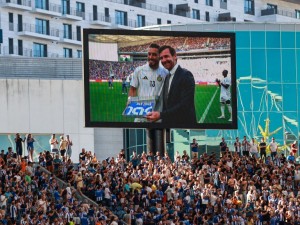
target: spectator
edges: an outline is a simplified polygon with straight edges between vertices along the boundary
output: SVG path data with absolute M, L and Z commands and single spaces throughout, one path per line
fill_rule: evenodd
M 52 135 L 49 141 L 51 152 L 53 154 L 59 153 L 58 152 L 58 142 L 56 138 L 55 134 L 52 134 Z
M 19 162 L 21 162 L 21 158 L 23 154 L 23 146 L 22 142 L 24 142 L 26 138 L 24 136 L 24 139 L 21 138 L 19 133 L 17 133 L 15 138 L 16 148 L 17 158 Z
M 73 144 L 72 140 L 71 140 L 69 135 L 66 135 L 67 147 L 67 159 L 66 157 L 67 160 L 71 158 L 72 154 L 72 148 Z
M 68 143 L 67 139 L 66 141 L 63 135 L 61 135 L 60 138 L 59 148 L 61 157 L 64 157 L 67 149 Z
M 27 144 L 28 156 L 28 160 L 32 162 L 34 161 L 33 157 L 34 147 L 33 142 L 34 144 L 35 140 L 32 136 L 33 135 L 29 134 L 28 135 L 26 139 Z
M 273 161 L 276 155 L 277 155 L 278 145 L 275 141 L 275 139 L 273 136 L 271 143 L 270 141 L 269 147 L 271 152 L 271 157 Z

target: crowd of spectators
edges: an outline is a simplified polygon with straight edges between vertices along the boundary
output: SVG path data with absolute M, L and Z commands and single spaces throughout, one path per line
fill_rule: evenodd
M 183 67 L 188 68 L 194 74 L 196 82 L 213 82 L 221 73 L 224 69 L 228 69 L 230 72 L 230 58 L 224 55 L 223 57 L 215 58 L 204 57 L 202 58 L 197 58 L 179 59 L 180 63 Z M 99 79 L 107 79 L 113 76 L 113 79 L 121 80 L 124 76 L 127 76 L 133 73 L 134 69 L 141 65 L 145 64 L 145 61 L 121 62 L 117 62 L 96 60 L 89 60 L 89 71 L 90 79 L 96 80 Z M 188 37 L 174 37 L 171 41 L 168 37 L 167 39 L 155 40 L 150 43 L 156 43 L 162 45 L 168 43 L 172 43 L 177 52 L 186 51 L 196 49 L 229 49 L 230 40 L 225 38 L 210 38 Z M 149 46 L 149 42 L 145 44 L 132 46 L 121 47 L 119 52 L 147 52 Z
M 78 189 L 84 194 L 93 199 L 100 205 L 112 210 L 118 217 L 127 223 L 139 225 L 144 224 L 230 224 L 234 225 L 253 224 L 300 224 L 300 166 L 296 165 L 293 157 L 286 157 L 282 154 L 262 159 L 256 154 L 249 154 L 231 151 L 226 147 L 222 152 L 222 156 L 218 159 L 217 155 L 204 153 L 198 158 L 191 159 L 185 150 L 183 155 L 176 154 L 173 162 L 166 153 L 163 157 L 157 151 L 156 155 L 144 153 L 137 155 L 134 151 L 129 161 L 125 161 L 125 154 L 123 150 L 116 158 L 110 157 L 100 162 L 83 151 L 80 157 L 79 171 L 68 178 L 71 183 L 79 179 L 82 183 Z
M 214 153 L 209 154 L 204 153 L 191 159 L 185 150 L 181 156 L 177 151 L 172 161 L 168 154 L 162 155 L 142 152 L 139 156 L 134 151 L 127 161 L 123 150 L 115 157 L 110 157 L 99 162 L 93 153 L 84 149 L 79 153 L 79 165 L 75 164 L 69 159 L 62 158 L 59 154 L 52 155 L 49 151 L 40 154 L 38 166 L 34 166 L 23 157 L 20 163 L 10 147 L 6 153 L 2 150 L 0 157 L 1 190 L 0 203 L 0 223 L 7 224 L 91 224 L 111 224 L 115 225 L 121 222 L 134 225 L 151 224 L 189 225 L 194 224 L 229 224 L 234 225 L 255 224 L 300 224 L 300 167 L 296 162 L 292 152 L 287 158 L 282 154 L 274 154 L 261 158 L 259 153 L 252 151 L 251 142 L 248 150 L 239 151 L 229 150 L 224 139 L 220 142 L 221 157 Z M 97 206 L 89 204 L 75 197 L 76 192 L 81 196 L 85 196 L 95 201 Z M 68 184 L 66 188 L 60 188 L 56 178 L 60 178 Z M 44 172 L 40 167 L 46 167 L 51 173 Z M 248 146 L 244 140 L 239 147 Z
M 159 45 L 163 45 L 172 43 L 172 47 L 174 47 L 177 52 L 194 50 L 197 49 L 209 49 L 213 50 L 218 49 L 229 49 L 230 45 L 230 39 L 228 38 L 212 38 L 190 37 L 171 37 L 173 38 L 168 38 L 157 40 L 152 41 L 149 43 L 147 43 L 139 45 L 134 45 L 122 47 L 118 50 L 121 52 L 147 52 L 150 43 L 155 43 Z
M 107 79 L 112 76 L 116 79 L 122 79 L 124 74 L 127 76 L 133 73 L 134 69 L 139 66 L 145 64 L 145 61 L 124 62 L 100 61 L 102 60 L 89 60 L 89 73 L 90 79 Z
M 49 151 L 42 152 L 39 156 L 39 162 L 33 162 L 28 160 L 28 156 L 23 156 L 20 161 L 18 154 L 10 146 L 7 151 L 1 150 L 0 159 L 0 224 L 7 225 L 77 225 L 81 224 L 86 225 L 96 225 L 110 223 L 116 220 L 112 212 L 105 208 L 101 207 L 96 207 L 91 204 L 78 194 L 73 184 L 75 181 L 66 179 L 71 182 L 64 185 L 57 177 L 64 179 L 71 173 L 73 173 L 75 164 L 69 159 L 66 161 L 61 159 L 60 154 L 55 154 L 53 159 L 53 154 Z
M 227 69 L 230 71 L 230 58 L 225 56 L 222 58 L 207 58 L 185 59 L 178 59 L 179 64 L 184 68 L 188 68 L 193 74 L 196 82 L 214 82 L 217 77 L 220 77 L 222 70 Z M 125 73 L 126 77 L 127 76 L 133 73 L 134 69 L 139 66 L 145 63 L 144 61 L 124 62 L 113 62 L 94 60 L 90 60 L 90 79 L 108 79 L 112 74 L 114 77 L 114 79 L 122 79 Z

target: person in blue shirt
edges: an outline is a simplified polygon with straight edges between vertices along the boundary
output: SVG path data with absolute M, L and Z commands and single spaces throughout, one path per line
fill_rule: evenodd
M 291 151 L 289 156 L 287 157 L 287 161 L 293 163 L 295 163 L 295 157 L 292 151 Z
M 96 189 L 95 193 L 96 201 L 98 204 L 102 202 L 104 194 L 104 191 L 102 187 L 100 186 Z

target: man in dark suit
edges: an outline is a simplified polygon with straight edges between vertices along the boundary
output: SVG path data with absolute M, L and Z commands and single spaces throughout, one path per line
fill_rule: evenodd
M 166 126 L 171 127 L 180 127 L 182 128 L 191 126 L 196 124 L 196 119 L 194 99 L 195 87 L 195 81 L 192 73 L 189 71 L 180 67 L 177 63 L 177 55 L 175 49 L 169 46 L 165 45 L 160 47 L 159 51 L 161 63 L 170 73 L 165 79 L 162 93 L 163 103 L 163 109 L 161 112 L 155 111 L 148 113 L 147 118 L 148 120 L 153 122 L 162 119 L 162 122 L 166 124 Z

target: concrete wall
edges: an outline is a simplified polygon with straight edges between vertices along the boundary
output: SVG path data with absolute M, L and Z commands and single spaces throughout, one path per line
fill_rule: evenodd
M 96 133 L 94 128 L 84 128 L 84 113 L 83 82 L 80 80 L 49 80 L 27 79 L 0 79 L 0 101 L 1 105 L 0 116 L 0 134 L 10 134 L 20 133 L 25 134 L 30 133 L 42 135 L 47 135 L 52 133 L 61 134 L 69 134 L 74 143 L 72 158 L 74 162 L 78 162 L 78 155 L 82 147 L 90 151 L 95 152 L 99 159 L 103 159 L 116 155 L 122 147 L 123 140 L 122 135 L 122 129 L 97 129 Z M 43 143 L 45 147 L 49 143 Z M 96 138 L 96 144 L 94 141 Z

